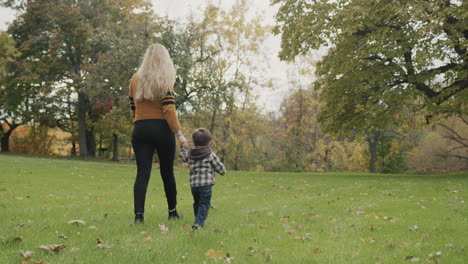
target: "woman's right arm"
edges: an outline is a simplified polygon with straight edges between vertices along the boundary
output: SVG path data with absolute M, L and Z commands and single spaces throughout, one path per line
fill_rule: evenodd
M 180 142 L 184 148 L 188 149 L 188 142 L 186 138 L 184 136 L 182 132 L 180 124 L 178 120 L 175 104 L 175 95 L 173 91 L 169 90 L 166 94 L 166 95 L 162 100 L 162 110 L 164 117 L 168 124 L 172 132 L 175 133 Z

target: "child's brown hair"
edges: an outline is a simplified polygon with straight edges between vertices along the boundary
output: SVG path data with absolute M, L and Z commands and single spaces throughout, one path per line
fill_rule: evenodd
M 212 137 L 210 131 L 204 128 L 197 128 L 192 134 L 192 139 L 195 146 L 208 146 L 211 141 Z

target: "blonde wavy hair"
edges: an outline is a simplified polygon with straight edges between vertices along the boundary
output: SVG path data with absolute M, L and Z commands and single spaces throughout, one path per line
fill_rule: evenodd
M 168 90 L 173 88 L 176 77 L 175 67 L 167 49 L 163 46 L 159 44 L 152 44 L 147 49 L 144 56 L 143 61 L 137 71 L 138 80 L 136 90 L 135 99 L 140 101 L 143 100 L 151 100 L 162 99 L 166 94 Z

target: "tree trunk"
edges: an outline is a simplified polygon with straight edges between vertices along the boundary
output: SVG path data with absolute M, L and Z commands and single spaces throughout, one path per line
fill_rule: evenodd
M 101 158 L 103 157 L 103 152 L 104 152 L 102 147 L 102 143 L 103 137 L 101 132 L 99 135 L 99 150 L 98 148 L 99 152 L 98 157 Z
M 76 148 L 76 141 L 74 140 L 72 140 L 72 144 L 71 155 L 72 157 L 76 157 L 77 153 Z
M 214 134 L 215 122 L 216 120 L 217 110 L 216 108 L 213 112 L 212 118 L 211 121 L 210 129 L 209 129 L 212 135 Z
M 11 129 L 6 133 L 4 133 L 1 139 L 1 152 L 10 152 L 9 145 L 9 140 L 11 133 Z
M 86 131 L 86 144 L 88 152 L 88 157 L 96 157 L 96 141 L 94 133 L 94 127 L 89 127 Z
M 119 161 L 119 149 L 118 151 L 119 138 L 117 134 L 115 133 L 113 133 L 113 156 L 112 160 L 115 161 Z
M 377 150 L 377 146 L 380 139 L 381 133 L 381 131 L 377 131 L 375 130 L 373 131 L 366 131 L 366 139 L 368 143 L 370 156 L 369 167 L 370 172 L 372 173 L 376 173 Z
M 85 93 L 79 92 L 78 95 L 78 123 L 79 129 L 78 133 L 79 141 L 80 156 L 82 157 L 86 157 L 89 155 L 87 141 L 87 127 L 86 123 L 87 103 L 87 97 Z
M 9 130 L 3 133 L 1 140 L 1 152 L 10 152 L 10 149 L 9 140 L 12 133 L 17 127 L 21 125 L 22 124 L 15 124 L 13 121 L 13 124 L 8 123 L 5 119 L 5 123 L 8 125 L 9 129 Z

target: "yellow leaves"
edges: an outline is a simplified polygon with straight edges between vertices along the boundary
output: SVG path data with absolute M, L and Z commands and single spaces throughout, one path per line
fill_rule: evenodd
M 75 248 L 71 248 L 70 251 L 74 253 L 76 253 L 80 252 L 80 248 L 79 248 L 73 247 Z
M 401 248 L 405 248 L 409 246 L 409 243 L 407 242 L 400 242 L 399 245 Z
M 217 250 L 211 249 L 210 249 L 204 254 L 207 258 L 208 257 L 212 259 L 217 260 L 222 259 L 223 255 L 223 252 Z
M 143 231 L 139 233 L 143 236 L 147 236 L 149 233 L 147 231 Z
M 66 245 L 62 244 L 52 244 L 48 245 L 41 245 L 40 244 L 39 249 L 47 250 L 45 251 L 51 251 L 58 252 L 63 249 L 66 248 Z
M 33 252 L 31 251 L 26 251 L 20 250 L 20 255 L 26 260 L 28 260 L 32 258 L 33 256 Z
M 375 215 L 375 219 L 380 220 L 382 220 L 386 222 L 395 223 L 399 220 L 399 218 L 386 216 L 379 216 Z
M 97 247 L 101 249 L 107 249 L 111 248 L 111 246 L 105 243 L 98 237 L 96 240 L 97 242 Z
M 86 225 L 86 222 L 82 220 L 71 220 L 66 223 L 70 224 L 81 225 Z
M 215 261 L 223 259 L 225 263 L 232 263 L 232 260 L 235 258 L 231 256 L 229 252 L 225 254 L 221 251 L 213 249 L 208 249 L 210 250 L 206 251 L 204 255 L 209 258 L 215 260 Z
M 165 234 L 169 233 L 169 231 L 168 227 L 163 224 L 159 224 L 159 226 L 161 233 Z
M 313 254 L 319 254 L 321 250 L 319 249 L 321 248 L 313 248 Z
M 152 241 L 153 239 L 150 237 L 146 238 L 143 240 L 143 243 L 148 243 Z

